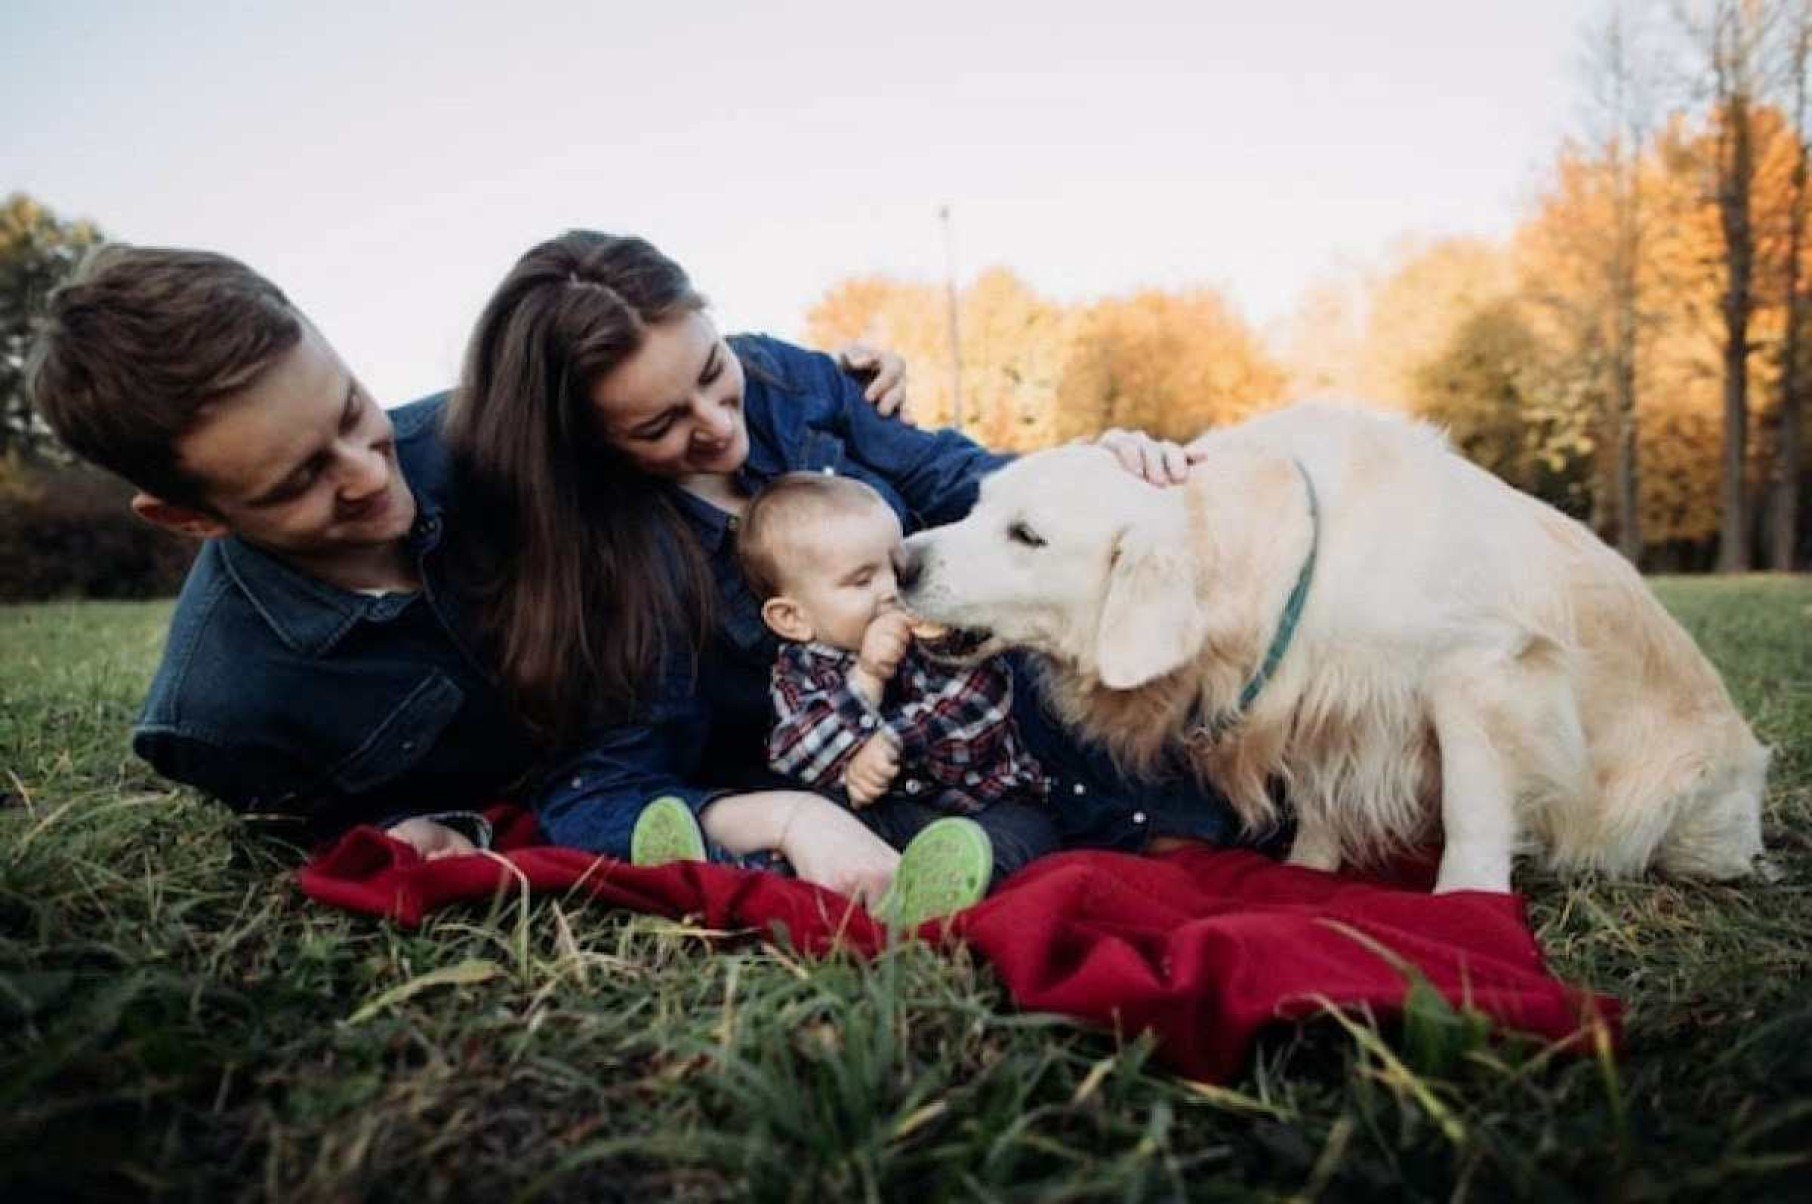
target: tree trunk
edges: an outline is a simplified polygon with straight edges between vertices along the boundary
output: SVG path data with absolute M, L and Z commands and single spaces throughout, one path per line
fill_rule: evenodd
M 1616 408 L 1618 415 L 1616 479 L 1619 519 L 1619 552 L 1633 564 L 1639 564 L 1644 546 L 1641 531 L 1638 480 L 1634 350 L 1632 345 L 1618 371 Z
M 1650 100 L 1639 61 L 1639 31 L 1621 5 L 1613 6 L 1601 36 L 1598 57 L 1609 90 L 1605 100 L 1608 132 L 1602 144 L 1610 174 L 1612 213 L 1608 261 L 1610 313 L 1609 382 L 1605 428 L 1609 452 L 1608 487 L 1618 549 L 1632 564 L 1639 563 L 1644 549 L 1639 492 L 1637 386 L 1641 290 L 1642 212 L 1641 174 Z
M 1726 336 L 1723 354 L 1724 384 L 1724 420 L 1723 473 L 1721 494 L 1722 514 L 1718 568 L 1719 572 L 1744 572 L 1750 568 L 1748 510 L 1744 484 L 1747 443 L 1747 368 L 1748 344 L 1747 265 L 1730 264 L 1732 281 L 1725 305 Z
M 1801 392 L 1799 384 L 1782 384 L 1771 514 L 1770 568 L 1788 573 L 1795 569 L 1799 532 L 1800 496 L 1804 457 L 1801 430 Z
M 1807 22 L 1807 11 L 1802 7 L 1794 32 L 1793 58 L 1795 162 L 1792 185 L 1785 287 L 1786 327 L 1783 340 L 1777 434 L 1770 511 L 1769 566 L 1777 571 L 1792 572 L 1795 566 L 1799 520 L 1800 489 L 1802 476 L 1800 348 L 1806 308 L 1800 272 L 1804 240 L 1808 178 L 1808 152 L 1805 130 L 1808 46 L 1812 31 Z
M 1633 564 L 1639 564 L 1643 549 L 1638 484 L 1637 401 L 1637 330 L 1639 301 L 1640 209 L 1640 145 L 1625 148 L 1626 163 L 1618 164 L 1618 175 L 1628 174 L 1619 184 L 1615 263 L 1616 326 L 1613 359 L 1613 392 L 1616 506 L 1619 523 L 1618 550 Z
M 1747 500 L 1744 485 L 1747 453 L 1749 325 L 1753 307 L 1752 278 L 1754 247 L 1751 220 L 1751 193 L 1754 171 L 1749 105 L 1746 88 L 1728 92 L 1724 115 L 1729 154 L 1720 154 L 1719 204 L 1726 249 L 1727 284 L 1722 303 L 1725 332 L 1722 357 L 1724 376 L 1724 427 L 1722 505 L 1718 566 L 1719 572 L 1746 572 L 1751 565 Z

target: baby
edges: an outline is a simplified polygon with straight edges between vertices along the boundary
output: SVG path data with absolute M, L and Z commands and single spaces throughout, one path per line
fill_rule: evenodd
M 1036 857 L 1055 849 L 1058 839 L 1044 802 L 1051 788 L 1043 771 L 1024 747 L 1011 719 L 1012 678 L 999 660 L 961 666 L 939 664 L 914 642 L 911 617 L 899 607 L 894 568 L 903 533 L 894 512 L 872 488 L 851 478 L 797 472 L 776 479 L 753 500 L 743 518 L 737 551 L 766 624 L 783 642 L 770 679 L 775 718 L 767 749 L 771 769 L 843 798 L 872 830 L 900 848 L 933 825 L 954 858 L 967 846 L 981 863 L 975 897 Z

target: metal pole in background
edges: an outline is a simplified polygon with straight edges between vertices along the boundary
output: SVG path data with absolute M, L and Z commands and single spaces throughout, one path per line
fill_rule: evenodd
M 950 349 L 950 369 L 952 392 L 952 428 L 961 431 L 963 422 L 963 402 L 962 397 L 958 294 L 950 206 L 946 203 L 938 211 L 943 230 L 946 256 L 946 276 Z

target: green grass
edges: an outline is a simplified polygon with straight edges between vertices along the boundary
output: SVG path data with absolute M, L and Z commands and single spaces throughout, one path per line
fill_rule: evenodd
M 687 926 L 548 899 L 451 910 L 413 933 L 306 905 L 287 878 L 297 852 L 239 827 L 217 808 L 161 783 L 128 755 L 124 734 L 155 659 L 167 605 L 60 605 L 0 610 L 0 984 L 0 1198 L 566 1199 L 1377 1198 L 1784 1199 L 1812 1170 L 1812 581 L 1660 581 L 1659 592 L 1699 637 L 1777 758 L 1766 833 L 1786 878 L 1743 888 L 1524 880 L 1539 935 L 1560 973 L 1626 1000 L 1629 1048 L 1614 1062 L 1458 1039 L 1442 1050 L 1426 1024 L 1386 1040 L 1370 1025 L 1325 1021 L 1269 1039 L 1238 1083 L 1206 1090 L 1154 1068 L 1148 1047 L 1012 1011 L 987 968 L 909 947 L 871 964 L 812 962 L 757 945 L 715 950 Z

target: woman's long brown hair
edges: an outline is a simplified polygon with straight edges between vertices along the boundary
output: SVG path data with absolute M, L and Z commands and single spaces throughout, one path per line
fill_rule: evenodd
M 659 486 L 602 439 L 590 393 L 597 382 L 640 348 L 647 326 L 705 307 L 683 270 L 642 239 L 575 231 L 534 247 L 520 259 L 489 301 L 472 336 L 462 380 L 448 411 L 445 432 L 456 472 L 449 552 L 454 579 L 475 610 L 493 663 L 520 713 L 543 744 L 567 746 L 592 724 L 628 719 L 671 654 L 696 654 L 708 630 L 713 584 L 702 552 Z

